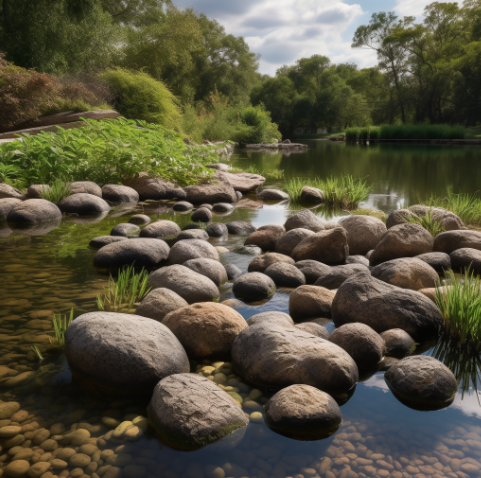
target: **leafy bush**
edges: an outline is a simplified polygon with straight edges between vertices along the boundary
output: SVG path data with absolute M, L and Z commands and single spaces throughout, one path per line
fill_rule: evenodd
M 177 128 L 181 122 L 181 114 L 175 97 L 162 82 L 154 79 L 146 73 L 119 68 L 114 70 L 109 70 L 101 74 L 100 77 L 108 86 L 115 96 L 114 104 L 117 110 L 126 118 L 146 121 L 150 123 L 155 123 L 171 129 Z

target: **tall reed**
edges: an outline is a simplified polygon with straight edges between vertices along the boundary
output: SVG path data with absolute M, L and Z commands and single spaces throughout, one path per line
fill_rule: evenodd
M 467 224 L 476 225 L 481 226 L 481 199 L 474 194 L 455 194 L 449 189 L 445 197 L 438 197 L 432 196 L 423 204 L 436 207 L 442 207 L 452 212 L 457 215 Z
M 464 139 L 466 135 L 466 130 L 462 125 L 432 124 L 405 124 L 401 125 L 382 125 L 380 128 L 380 139 L 460 139 Z
M 53 319 L 53 323 L 55 336 L 54 338 L 50 337 L 50 342 L 54 347 L 63 348 L 65 345 L 65 334 L 68 328 L 73 321 L 74 311 L 72 307 L 69 317 L 65 314 L 54 314 Z
M 355 143 L 358 141 L 359 133 L 359 129 L 357 128 L 347 128 L 345 134 L 347 144 L 348 143 Z

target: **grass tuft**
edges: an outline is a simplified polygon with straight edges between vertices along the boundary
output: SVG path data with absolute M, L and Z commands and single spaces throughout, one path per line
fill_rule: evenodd
M 441 219 L 435 219 L 433 215 L 431 210 L 422 216 L 412 215 L 406 216 L 406 221 L 412 223 L 417 224 L 421 226 L 425 229 L 434 237 L 443 232 L 445 232 L 445 228 L 442 226 Z
M 472 225 L 481 226 L 481 199 L 474 194 L 455 194 L 450 190 L 448 190 L 447 196 L 441 198 L 432 196 L 428 200 L 424 202 L 425 205 L 438 207 L 442 207 L 452 212 L 461 218 L 464 223 Z
M 65 345 L 65 334 L 68 328 L 73 320 L 74 311 L 72 307 L 69 317 L 65 314 L 54 314 L 53 319 L 53 323 L 55 336 L 54 338 L 50 337 L 50 342 L 54 347 L 63 348 Z
M 59 179 L 50 184 L 41 194 L 43 199 L 45 199 L 55 204 L 57 204 L 62 200 L 67 197 L 71 195 L 71 189 L 70 184 Z
M 36 345 L 31 346 L 31 348 L 36 355 L 38 359 L 40 362 L 44 360 L 44 358 L 38 346 Z

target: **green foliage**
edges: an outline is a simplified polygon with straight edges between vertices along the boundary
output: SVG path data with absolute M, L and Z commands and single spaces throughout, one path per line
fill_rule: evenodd
M 65 347 L 65 334 L 68 328 L 73 321 L 74 311 L 72 307 L 69 317 L 65 314 L 54 314 L 53 318 L 53 322 L 55 337 L 50 337 L 50 342 L 54 347 L 61 348 Z
M 313 182 L 315 182 L 317 178 L 313 181 L 309 180 L 304 180 L 300 178 L 296 177 L 286 182 L 283 187 L 289 196 L 289 202 L 296 203 L 300 202 L 302 190 L 304 186 L 313 186 Z
M 459 125 L 452 126 L 444 124 L 420 124 L 416 125 L 412 124 L 405 124 L 403 125 L 383 125 L 380 127 L 379 136 L 380 139 L 464 139 L 466 135 L 466 130 L 463 126 Z
M 125 69 L 116 69 L 114 70 L 109 70 L 101 74 L 100 77 L 108 86 L 115 96 L 114 104 L 117 110 L 124 116 L 129 119 L 140 120 L 158 124 L 171 129 L 179 127 L 181 119 L 180 111 L 175 98 L 162 82 L 154 79 L 146 73 L 127 70 Z
M 364 127 L 359 130 L 359 142 L 365 144 L 369 139 L 369 131 L 370 131 L 368 127 Z
M 65 182 L 60 179 L 58 179 L 53 182 L 43 191 L 41 193 L 42 198 L 47 200 L 55 204 L 57 204 L 63 199 L 71 195 L 71 188 L 69 183 Z
M 440 198 L 432 196 L 425 203 L 426 205 L 436 207 L 442 207 L 452 212 L 461 218 L 465 224 L 481 226 L 481 200 L 474 194 L 455 194 L 449 189 L 446 196 Z
M 347 128 L 345 134 L 347 143 L 351 143 L 353 144 L 357 143 L 359 136 L 359 132 L 360 134 L 359 128 Z
M 41 133 L 35 136 L 24 135 L 21 142 L 4 143 L 0 148 L 0 165 L 16 167 L 16 175 L 10 174 L 10 181 L 19 184 L 52 183 L 59 178 L 69 181 L 90 180 L 100 184 L 119 183 L 123 180 L 136 177 L 142 172 L 147 172 L 153 177 L 160 177 L 181 185 L 194 184 L 199 180 L 210 178 L 213 172 L 204 166 L 217 160 L 217 156 L 214 148 L 208 146 L 190 147 L 185 144 L 181 135 L 158 125 L 121 119 L 96 121 L 86 119 L 86 126 L 78 129 L 62 130 L 56 133 Z
M 151 288 L 146 285 L 150 274 L 142 268 L 141 272 L 136 272 L 134 264 L 123 269 L 118 273 L 117 280 L 110 276 L 109 283 L 105 292 L 97 298 L 97 305 L 99 310 L 133 312 L 134 306 L 142 300 L 149 292 Z
M 31 346 L 32 351 L 35 353 L 39 361 L 41 362 L 45 359 L 44 358 L 38 346 L 36 345 L 32 345 L 34 346 Z
M 445 231 L 445 230 L 441 222 L 442 218 L 435 219 L 432 213 L 432 211 L 428 211 L 427 214 L 421 216 L 413 215 L 407 215 L 406 218 L 407 222 L 417 224 L 421 226 L 425 229 L 434 237 L 441 233 Z

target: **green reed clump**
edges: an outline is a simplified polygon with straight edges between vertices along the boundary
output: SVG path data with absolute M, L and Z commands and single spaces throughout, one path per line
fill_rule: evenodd
M 380 135 L 380 128 L 371 126 L 369 129 L 369 140 L 375 140 L 379 139 Z
M 460 139 L 464 139 L 466 135 L 466 130 L 462 125 L 432 124 L 404 124 L 400 125 L 381 125 L 379 135 L 380 139 Z
M 304 180 L 300 178 L 296 177 L 289 180 L 288 182 L 284 184 L 283 189 L 288 193 L 290 202 L 296 203 L 300 201 L 301 197 L 302 190 L 304 186 L 311 186 L 312 180 Z
M 369 127 L 364 127 L 359 130 L 359 135 L 358 137 L 359 143 L 365 144 L 369 139 L 370 129 Z
M 474 194 L 455 194 L 449 189 L 447 195 L 444 197 L 431 197 L 423 204 L 436 207 L 442 207 L 452 212 L 458 216 L 467 224 L 481 226 L 481 199 Z
M 368 198 L 371 188 L 363 179 L 356 179 L 351 175 L 345 175 L 347 176 L 335 177 L 331 177 L 324 180 L 316 178 L 314 186 L 324 191 L 325 195 L 325 203 L 331 207 L 335 207 L 351 209 L 356 208 L 360 202 Z
M 107 288 L 102 295 L 98 296 L 97 303 L 99 310 L 116 311 L 132 311 L 136 303 L 140 302 L 152 289 L 146 285 L 150 274 L 146 270 L 142 269 L 137 273 L 133 264 L 122 269 L 118 274 L 117 279 L 111 276 Z
M 31 348 L 36 355 L 38 359 L 40 362 L 44 360 L 44 358 L 38 346 L 36 345 L 31 346 Z
M 406 218 L 407 222 L 408 222 L 420 225 L 430 233 L 434 237 L 443 232 L 445 232 L 445 228 L 443 226 L 441 222 L 442 218 L 435 218 L 431 211 L 428 211 L 425 215 L 421 216 L 415 215 L 407 215 Z
M 74 311 L 72 307 L 69 317 L 65 314 L 54 314 L 52 321 L 53 321 L 54 330 L 55 336 L 54 338 L 50 337 L 50 342 L 54 347 L 63 348 L 65 345 L 65 334 L 68 328 L 73 321 Z
M 460 277 L 455 275 L 454 271 L 446 271 L 447 286 L 441 289 L 439 285 L 436 286 L 436 302 L 441 311 L 444 319 L 445 335 L 456 340 L 462 345 L 468 345 L 479 351 L 481 348 L 481 283 L 480 278 L 476 276 L 469 269 Z
M 71 195 L 71 189 L 70 184 L 64 181 L 58 179 L 50 184 L 48 188 L 41 192 L 42 198 L 47 200 L 55 204 L 57 204 L 63 199 Z
M 348 143 L 355 143 L 358 141 L 359 135 L 359 129 L 357 128 L 347 128 L 345 134 L 347 144 Z

